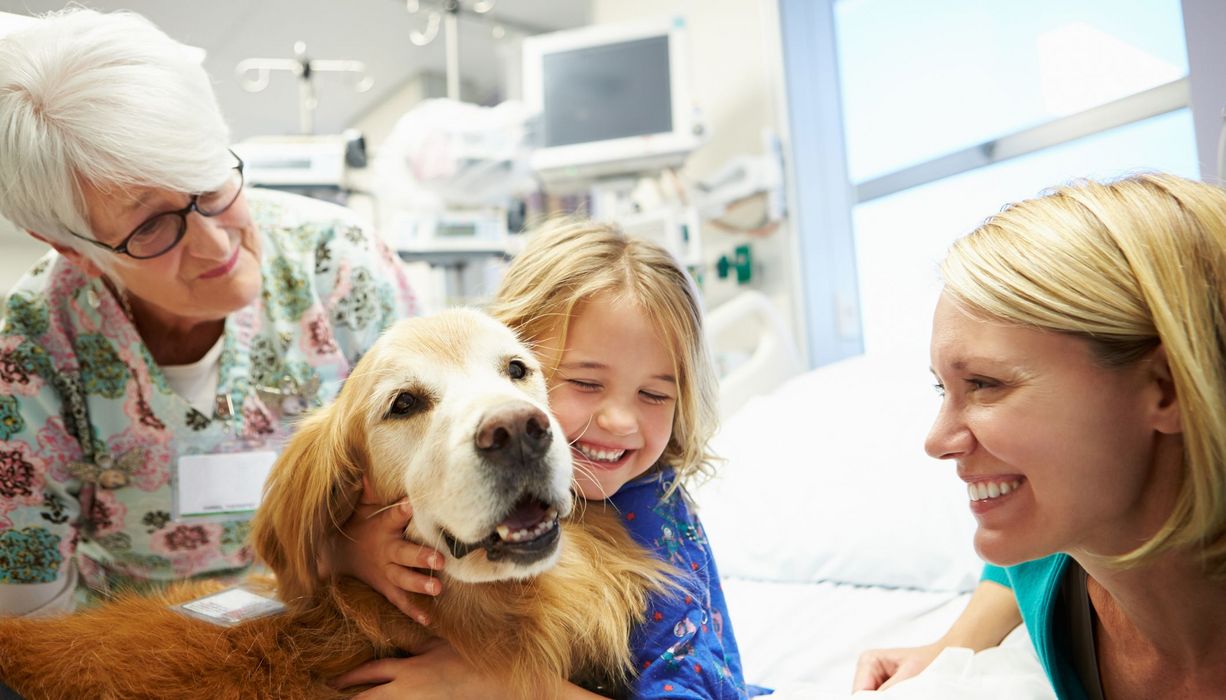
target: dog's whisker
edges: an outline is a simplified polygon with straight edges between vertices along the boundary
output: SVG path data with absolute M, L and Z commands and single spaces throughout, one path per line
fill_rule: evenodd
M 443 552 L 447 551 L 447 546 L 441 531 L 440 531 L 433 536 L 436 541 L 433 548 L 439 552 Z M 429 569 L 428 577 L 437 580 L 440 586 L 442 585 L 441 578 L 434 569 Z
M 370 514 L 366 516 L 366 520 L 372 518 L 388 510 L 399 506 L 407 502 L 407 499 L 402 499 L 379 508 Z
M 596 477 L 596 472 L 577 461 L 574 465 L 574 470 L 586 477 L 594 483 L 599 484 L 599 480 Z M 579 487 L 579 480 L 577 476 L 572 475 L 572 489 L 584 503 L 585 508 L 587 504 L 587 499 L 581 496 L 582 492 Z M 620 515 L 622 514 L 619 508 L 612 502 L 607 499 L 614 494 L 606 494 L 604 501 L 607 505 Z
M 596 475 L 596 472 L 580 464 L 575 464 L 575 471 L 578 472 L 584 476 L 591 482 L 596 484 L 600 483 Z M 577 477 L 571 477 L 576 489 L 578 489 L 578 481 Z M 605 494 L 606 498 L 613 494 Z
M 586 501 L 578 491 L 576 487 L 572 487 L 572 512 L 565 520 L 569 522 L 577 523 L 583 523 L 587 510 L 587 505 Z
M 595 480 L 597 474 L 591 468 L 581 463 L 577 462 L 574 465 L 574 470 L 590 479 Z M 576 480 L 575 477 L 572 476 L 572 480 Z
M 434 542 L 433 548 L 439 551 L 445 551 L 446 547 L 445 539 L 441 530 L 440 530 L 434 534 L 435 544 Z
M 581 462 L 576 461 L 574 464 L 574 470 L 581 473 L 594 483 L 598 484 L 600 483 L 596 476 L 596 472 L 592 469 L 586 466 Z M 590 428 L 594 419 L 594 415 L 590 415 L 587 422 L 574 439 L 569 440 L 569 445 L 573 447 L 586 433 Z M 572 482 L 577 490 L 578 487 L 578 480 L 572 474 Z M 610 503 L 610 506 L 617 510 L 616 506 Z M 606 494 L 606 498 L 611 495 L 613 494 Z
M 594 416 L 595 415 L 590 415 L 587 422 L 575 437 L 574 439 L 568 440 L 569 445 L 573 447 L 586 433 L 591 426 Z

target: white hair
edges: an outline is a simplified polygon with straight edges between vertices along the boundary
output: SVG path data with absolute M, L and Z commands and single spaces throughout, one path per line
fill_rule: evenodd
M 0 39 L 0 173 L 0 213 L 18 226 L 80 251 L 109 269 L 112 257 L 69 234 L 91 235 L 80 185 L 87 182 L 101 189 L 121 189 L 136 186 L 161 188 L 188 193 L 208 191 L 224 180 L 234 162 L 227 152 L 229 134 L 208 77 L 189 48 L 169 37 L 145 18 L 129 12 L 104 13 L 76 8 L 44 15 L 27 28 Z

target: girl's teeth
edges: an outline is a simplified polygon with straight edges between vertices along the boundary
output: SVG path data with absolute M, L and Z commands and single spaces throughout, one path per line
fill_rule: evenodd
M 595 461 L 611 463 L 620 460 L 627 450 L 604 450 L 583 445 L 577 443 L 576 446 L 583 455 L 589 459 Z
M 987 482 L 976 482 L 968 484 L 968 495 L 971 501 L 977 501 L 994 499 L 1008 494 L 1018 488 L 1022 482 L 1019 478 L 1011 481 Z

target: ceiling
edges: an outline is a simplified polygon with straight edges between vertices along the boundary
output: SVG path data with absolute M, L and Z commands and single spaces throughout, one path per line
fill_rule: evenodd
M 297 133 L 298 127 L 298 88 L 291 72 L 273 72 L 267 89 L 255 94 L 242 90 L 234 68 L 244 58 L 292 58 L 294 42 L 304 41 L 310 58 L 362 60 L 375 84 L 367 93 L 357 93 L 352 80 L 339 73 L 324 73 L 314 81 L 319 103 L 315 116 L 316 133 L 337 133 L 421 73 L 445 74 L 444 32 L 426 47 L 415 46 L 409 38 L 411 31 L 425 29 L 425 16 L 436 4 L 434 0 L 420 0 L 421 14 L 408 14 L 405 0 L 211 0 L 207 3 L 172 0 L 85 0 L 82 4 L 103 11 L 126 9 L 143 14 L 174 38 L 207 50 L 205 67 L 214 80 L 217 94 L 236 141 L 257 135 Z M 507 93 L 507 60 L 517 60 L 516 37 L 531 33 L 581 26 L 589 22 L 591 0 L 500 0 L 485 17 L 462 11 L 459 25 L 461 78 L 490 102 Z M 0 12 L 35 14 L 60 9 L 66 0 L 0 0 Z M 494 24 L 500 22 L 507 31 L 503 39 L 494 39 Z M 473 7 L 474 0 L 460 0 L 463 8 Z

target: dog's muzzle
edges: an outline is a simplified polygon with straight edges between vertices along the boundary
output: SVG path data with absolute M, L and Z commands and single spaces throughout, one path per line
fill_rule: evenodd
M 540 494 L 549 494 L 557 469 L 570 467 L 552 463 L 549 458 L 553 437 L 550 420 L 542 410 L 527 402 L 513 401 L 492 408 L 481 417 L 474 436 L 474 448 L 486 467 L 485 473 L 493 492 L 514 500 L 489 536 L 475 542 L 462 542 L 444 530 L 443 536 L 453 556 L 461 558 L 478 549 L 484 549 L 489 561 L 507 560 L 516 563 L 530 564 L 551 555 L 559 542 L 558 507 Z
M 531 564 L 550 555 L 555 550 L 560 537 L 560 529 L 557 509 L 541 500 L 531 496 L 523 496 L 489 536 L 479 541 L 470 543 L 460 541 L 444 530 L 442 534 L 450 552 L 458 559 L 463 557 L 478 549 L 484 549 L 489 561 L 507 560 L 514 563 Z

